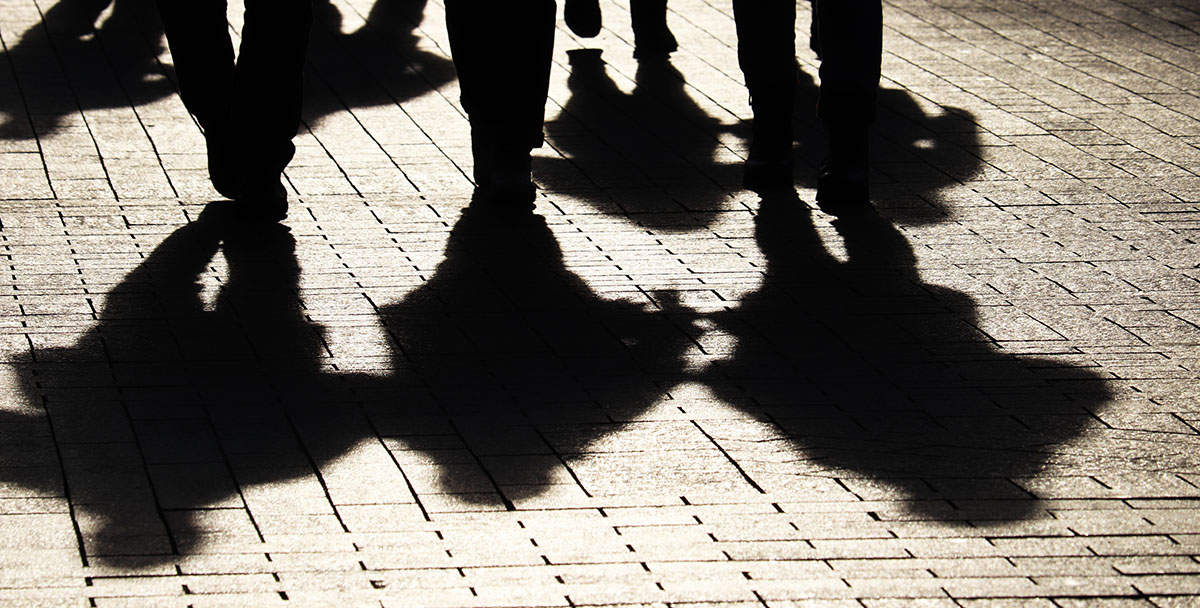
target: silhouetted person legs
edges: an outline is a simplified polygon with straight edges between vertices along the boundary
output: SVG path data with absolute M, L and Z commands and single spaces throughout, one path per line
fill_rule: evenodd
M 875 99 L 880 76 L 882 16 L 880 0 L 814 0 L 814 48 L 821 57 L 818 114 L 828 131 L 829 151 L 819 177 L 818 201 L 830 206 L 860 206 L 868 203 L 867 176 L 867 130 L 875 115 Z M 733 0 L 739 42 L 739 62 L 745 76 L 754 113 L 753 138 L 745 175 L 745 186 L 754 190 L 792 188 L 792 139 L 791 114 L 795 93 L 795 0 Z
M 218 192 L 239 202 L 239 210 L 254 219 L 279 220 L 286 216 L 287 196 L 280 177 L 296 151 L 292 141 L 300 125 L 302 88 L 301 78 L 312 19 L 311 0 L 246 0 L 241 48 L 235 64 L 224 0 L 157 0 L 174 63 L 184 104 L 204 129 L 208 150 L 210 178 Z
M 490 0 L 446 0 L 447 25 L 453 59 L 459 76 L 462 104 L 470 120 L 475 182 L 478 196 L 492 203 L 527 207 L 534 199 L 534 187 L 530 179 L 531 149 L 542 146 L 545 102 L 547 98 L 556 11 L 555 0 L 525 0 L 509 3 Z
M 677 50 L 677 42 L 666 23 L 667 0 L 630 0 L 631 23 L 635 36 L 635 57 L 647 57 L 667 55 Z M 602 24 L 602 17 L 598 0 L 566 0 L 564 15 L 568 27 L 577 35 L 584 38 L 590 38 L 599 34 Z
M 882 10 L 880 0 L 813 0 L 814 21 L 816 29 L 816 51 L 821 59 L 819 71 L 820 83 L 818 115 L 826 128 L 828 139 L 828 153 L 818 179 L 817 201 L 828 211 L 865 206 L 869 203 L 868 178 L 868 127 L 875 120 L 877 94 L 881 71 L 882 35 Z

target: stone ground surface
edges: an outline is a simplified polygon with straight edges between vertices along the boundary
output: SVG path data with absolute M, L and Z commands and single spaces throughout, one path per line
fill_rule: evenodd
M 509 218 L 470 208 L 470 149 L 437 0 L 413 23 L 414 6 L 342 0 L 320 5 L 308 74 L 306 120 L 286 182 L 294 200 L 285 229 L 236 227 L 206 180 L 202 135 L 179 101 L 154 13 L 140 1 L 0 0 L 0 256 L 0 606 L 571 606 L 962 607 L 1195 606 L 1200 600 L 1200 85 L 1200 5 L 1193 0 L 889 0 L 885 5 L 884 90 L 873 142 L 877 220 L 835 221 L 813 206 L 813 176 L 824 146 L 811 114 L 816 57 L 803 48 L 796 198 L 761 199 L 739 188 L 749 111 L 736 60 L 729 3 L 671 0 L 670 22 L 683 47 L 669 61 L 633 60 L 627 3 L 604 1 L 606 31 L 589 41 L 559 30 L 535 215 Z

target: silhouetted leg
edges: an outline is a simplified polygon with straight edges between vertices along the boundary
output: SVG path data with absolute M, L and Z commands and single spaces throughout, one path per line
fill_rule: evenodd
M 233 88 L 234 56 L 224 0 L 198 0 L 182 2 L 178 0 L 159 0 L 157 4 L 173 59 L 182 101 L 190 113 L 194 115 L 204 131 L 208 150 L 208 166 L 211 180 L 215 189 L 223 195 L 233 198 L 237 187 L 236 161 L 229 152 L 228 138 L 230 131 L 230 101 Z
M 745 167 L 744 186 L 755 191 L 792 188 L 792 112 L 796 83 L 795 40 L 795 0 L 734 0 L 733 5 L 738 37 L 738 58 L 749 89 L 754 117 L 750 153 Z
M 630 0 L 631 16 L 632 27 L 635 34 L 635 57 L 649 57 L 667 55 L 678 49 L 677 41 L 668 27 L 666 19 L 667 7 L 667 0 Z
M 542 145 L 545 102 L 548 90 L 556 8 L 554 0 L 524 0 L 512 3 L 503 3 L 490 0 L 447 0 L 445 5 L 452 55 L 459 77 L 462 103 L 470 121 L 477 193 L 486 199 L 507 204 L 527 205 L 533 201 L 534 191 L 530 178 L 530 150 Z
M 242 178 L 236 199 L 252 208 L 246 210 L 265 219 L 282 219 L 286 214 L 286 193 L 280 181 L 283 170 L 293 157 L 295 148 L 292 142 L 301 121 L 302 74 L 312 21 L 311 0 L 246 0 L 242 41 L 234 77 L 234 95 L 232 115 L 233 137 L 242 163 Z
M 869 201 L 868 174 L 868 127 L 874 121 L 876 98 L 879 83 L 882 46 L 882 13 L 880 0 L 815 0 L 814 5 L 814 19 L 819 38 L 820 72 L 820 87 L 818 114 L 825 126 L 829 137 L 829 151 L 819 177 L 817 197 L 823 208 L 832 212 L 865 207 Z

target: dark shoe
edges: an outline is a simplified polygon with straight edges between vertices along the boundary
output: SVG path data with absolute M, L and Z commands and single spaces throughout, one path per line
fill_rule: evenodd
M 288 206 L 287 194 L 279 176 L 272 178 L 246 179 L 235 198 L 238 214 L 244 219 L 251 222 L 261 222 L 270 223 L 282 221 L 286 218 Z
M 666 17 L 666 0 L 631 0 L 631 22 L 635 37 L 635 45 L 634 58 L 660 57 L 668 55 L 678 49 L 677 41 L 667 26 Z
M 531 178 L 531 147 L 519 137 L 520 130 L 506 127 L 492 128 L 472 124 L 472 152 L 474 164 L 473 175 L 476 186 L 476 199 L 485 204 L 532 210 L 535 197 L 535 188 Z
M 850 215 L 873 212 L 873 208 L 870 203 L 869 189 L 865 173 L 852 175 L 838 174 L 826 168 L 819 173 L 816 197 L 817 204 L 820 209 L 828 214 L 840 217 Z
M 566 0 L 564 11 L 564 18 L 570 30 L 575 34 L 583 38 L 591 38 L 598 35 L 602 27 L 602 17 L 600 8 L 597 0 Z
M 794 190 L 793 169 L 791 158 L 755 158 L 751 153 L 751 158 L 744 164 L 743 183 L 744 188 L 760 194 L 779 191 Z
M 499 209 L 528 212 L 533 210 L 536 196 L 536 186 L 531 182 L 520 183 L 492 184 L 476 188 L 472 201 L 479 205 L 495 209 Z
M 216 130 L 207 130 L 204 134 L 206 142 L 207 156 L 207 163 L 210 180 L 215 190 L 224 197 L 233 199 L 237 193 L 237 163 L 231 151 L 227 138 L 220 132 Z
M 792 129 L 790 108 L 773 98 L 766 98 L 752 103 L 754 114 L 752 129 L 752 140 L 747 161 L 744 167 L 743 184 L 745 188 L 759 193 L 794 189 L 792 147 Z
M 829 137 L 829 151 L 818 175 L 818 183 L 816 196 L 818 207 L 827 213 L 838 216 L 871 210 L 868 180 L 868 133 L 865 126 L 856 125 L 832 126 L 828 127 Z

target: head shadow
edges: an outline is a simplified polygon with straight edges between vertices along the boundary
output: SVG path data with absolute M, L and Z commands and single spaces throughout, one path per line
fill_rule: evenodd
M 345 416 L 347 395 L 320 363 L 327 355 L 322 328 L 307 319 L 297 289 L 300 272 L 293 235 L 280 224 L 247 229 L 229 218 L 227 206 L 213 202 L 198 219 L 172 232 L 106 296 L 96 324 L 68 346 L 36 348 L 19 371 L 24 407 L 0 411 L 0 430 L 21 432 L 23 442 L 3 446 L 4 460 L 29 461 L 29 466 L 4 469 L 4 483 L 23 487 L 29 496 L 67 497 L 73 509 L 83 559 L 138 567 L 176 558 L 216 540 L 262 540 L 263 528 L 246 510 L 265 493 L 251 490 L 282 481 L 313 478 L 318 467 L 348 451 L 365 433 Z M 58 450 L 58 461 L 44 459 Z M 214 270 L 223 261 L 228 273 Z
M 741 162 L 720 142 L 723 134 L 739 130 L 737 125 L 728 125 L 707 113 L 690 95 L 684 77 L 665 55 L 639 58 L 632 91 L 626 93 L 617 84 L 599 49 L 569 50 L 570 72 L 567 84 L 571 94 L 556 117 L 546 123 L 547 142 L 564 158 L 534 157 L 534 177 L 545 190 L 586 194 L 584 202 L 604 211 L 650 222 L 682 214 L 708 215 L 737 205 L 730 193 L 741 178 Z M 669 221 L 657 228 L 672 230 L 694 229 L 694 222 L 676 225 Z M 599 192 L 613 195 L 598 198 Z
M 175 94 L 175 89 L 158 60 L 164 49 L 162 25 L 151 0 L 61 0 L 45 11 L 40 21 L 21 34 L 15 44 L 10 41 L 6 55 L 16 85 L 0 96 L 0 139 L 31 139 L 68 127 L 81 110 L 136 107 Z
M 770 425 L 788 447 L 780 449 L 787 473 L 761 469 L 759 483 L 765 488 L 785 486 L 807 476 L 836 480 L 865 500 L 898 500 L 920 518 L 1020 520 L 1037 509 L 1037 499 L 1020 485 L 1054 464 L 1061 447 L 1081 436 L 1110 398 L 1111 388 L 1097 370 L 1073 365 L 1069 360 L 1015 354 L 998 347 L 978 319 L 978 307 L 966 294 L 921 280 L 911 246 L 891 221 L 873 214 L 839 218 L 832 226 L 845 245 L 846 262 L 829 255 L 811 221 L 810 212 L 793 197 L 764 199 L 755 220 L 755 237 L 766 260 L 763 285 L 716 318 L 716 326 L 736 339 L 736 347 L 709 370 L 710 384 L 724 399 Z M 1063 353 L 1072 353 L 1064 339 Z
M 587 495 L 595 488 L 575 478 L 568 467 L 598 440 L 618 432 L 658 402 L 684 374 L 684 352 L 694 345 L 692 318 L 669 294 L 648 294 L 637 291 L 601 296 L 567 268 L 559 241 L 543 217 L 491 209 L 473 202 L 455 223 L 446 246 L 445 257 L 428 281 L 379 313 L 394 344 L 392 376 L 383 379 L 380 397 L 365 406 L 373 420 L 393 419 L 382 432 L 406 446 L 398 457 L 422 496 L 442 495 L 447 500 L 509 508 L 548 493 Z
M 346 15 L 329 0 L 317 0 L 314 5 L 314 20 L 307 61 L 306 87 L 303 113 L 305 121 L 311 125 L 319 124 L 326 117 L 355 108 L 390 106 L 424 95 L 456 78 L 454 66 L 448 57 L 422 49 L 418 30 L 424 18 L 427 0 L 379 0 L 374 2 L 358 28 L 348 33 L 343 32 Z

